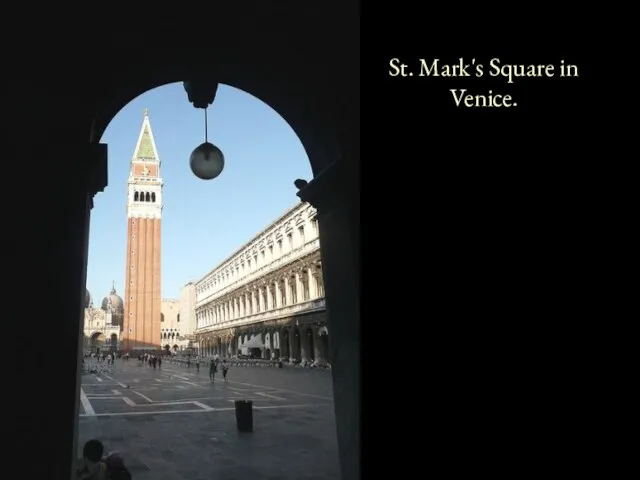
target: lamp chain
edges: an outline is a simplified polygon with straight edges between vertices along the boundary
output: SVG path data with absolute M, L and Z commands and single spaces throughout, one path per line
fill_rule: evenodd
M 204 110 L 205 118 L 205 143 L 209 142 L 208 141 L 208 128 L 207 113 L 207 109 L 205 106 Z

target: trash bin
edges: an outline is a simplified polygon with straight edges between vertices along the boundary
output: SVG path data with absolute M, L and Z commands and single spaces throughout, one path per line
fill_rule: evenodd
M 281 361 L 279 362 L 278 363 L 278 368 L 283 368 L 283 362 Z
M 238 431 L 243 432 L 253 432 L 252 400 L 235 400 L 235 410 L 237 427 Z

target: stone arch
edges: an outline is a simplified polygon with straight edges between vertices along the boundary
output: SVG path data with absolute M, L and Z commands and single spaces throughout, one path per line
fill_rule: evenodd
M 102 332 L 96 331 L 91 334 L 90 339 L 90 346 L 93 351 L 96 351 L 103 348 L 105 344 L 105 337 L 103 333 Z
M 335 100 L 328 98 L 323 99 L 306 95 L 292 95 L 291 90 L 284 85 L 271 84 L 267 86 L 260 75 L 255 75 L 255 57 L 245 58 L 247 71 L 239 75 L 233 73 L 235 67 L 231 66 L 227 76 L 222 68 L 218 70 L 219 78 L 225 78 L 224 84 L 241 90 L 268 105 L 285 120 L 300 140 L 308 156 L 313 174 L 317 174 L 336 160 L 342 157 L 339 139 L 336 134 L 333 120 L 324 116 L 327 109 L 320 103 Z M 158 72 L 153 76 L 154 80 L 150 83 L 131 76 L 113 77 L 120 84 L 116 86 L 117 93 L 109 106 L 103 106 L 94 120 L 91 138 L 95 141 L 99 141 L 112 119 L 129 103 L 137 97 L 149 91 L 162 86 L 188 80 L 192 73 L 192 68 L 183 69 L 177 62 L 172 65 L 170 59 L 164 69 L 168 75 L 164 76 Z M 140 192 L 140 201 L 151 201 L 149 194 Z M 141 68 L 140 64 L 131 68 Z

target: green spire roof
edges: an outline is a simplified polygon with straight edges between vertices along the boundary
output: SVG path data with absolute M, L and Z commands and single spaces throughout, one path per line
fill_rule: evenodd
M 149 125 L 145 121 L 144 130 L 140 142 L 134 156 L 136 159 L 143 160 L 155 160 L 156 158 L 155 152 L 151 138 Z

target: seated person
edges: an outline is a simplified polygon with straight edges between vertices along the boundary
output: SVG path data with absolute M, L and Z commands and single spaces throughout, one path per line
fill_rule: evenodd
M 88 441 L 87 441 L 83 449 L 83 458 L 79 462 L 77 470 L 77 480 L 106 480 L 106 465 L 102 460 L 104 448 L 100 441 L 93 439 Z

